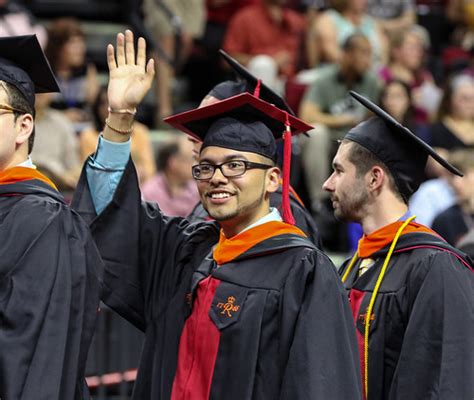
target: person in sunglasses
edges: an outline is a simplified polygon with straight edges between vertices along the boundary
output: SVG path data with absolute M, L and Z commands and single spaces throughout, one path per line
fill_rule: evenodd
M 157 204 L 142 203 L 133 163 L 128 159 L 133 111 L 151 86 L 153 75 L 153 61 L 145 62 L 144 39 L 138 40 L 138 55 L 135 62 L 133 34 L 128 30 L 125 35 L 118 34 L 116 57 L 111 46 L 108 51 L 110 77 L 108 93 L 111 110 L 95 155 L 87 162 L 75 195 L 74 206 L 91 224 L 92 231 L 106 265 L 102 290 L 103 301 L 145 333 L 145 342 L 134 392 L 134 399 L 194 399 L 258 400 L 289 399 L 361 399 L 361 389 L 356 338 L 347 298 L 331 261 L 307 239 L 302 231 L 286 221 L 291 221 L 288 204 L 281 215 L 276 208 L 270 208 L 269 195 L 279 188 L 280 170 L 276 165 L 276 137 L 285 132 L 286 141 L 293 133 L 308 130 L 305 123 L 272 105 L 247 93 L 219 102 L 204 109 L 197 109 L 167 118 L 167 122 L 202 141 L 198 162 L 192 170 L 205 209 L 215 221 L 190 224 L 185 218 L 163 216 Z

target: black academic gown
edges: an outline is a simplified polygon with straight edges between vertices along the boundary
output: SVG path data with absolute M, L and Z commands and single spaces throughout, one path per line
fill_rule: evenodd
M 90 342 L 93 334 L 99 301 L 99 285 L 97 273 L 101 265 L 101 259 L 84 221 L 66 205 L 62 196 L 51 187 L 39 180 L 31 180 L 10 184 L 0 184 L 0 397 L 4 400 L 81 400 L 89 397 L 84 378 L 85 364 Z
M 301 236 L 291 235 L 274 237 L 258 244 L 234 260 L 217 268 L 212 258 L 211 247 L 218 242 L 219 231 L 215 222 L 190 224 L 186 219 L 164 217 L 156 205 L 141 203 L 134 165 L 129 162 L 111 204 L 96 218 L 84 172 L 75 194 L 74 207 L 91 222 L 91 229 L 106 265 L 102 293 L 102 300 L 145 333 L 145 341 L 133 398 L 137 400 L 166 400 L 170 398 L 178 361 L 178 354 L 183 328 L 196 303 L 196 287 L 209 276 L 220 281 L 209 314 L 219 330 L 220 339 L 208 398 L 216 400 L 333 399 L 359 399 L 361 391 L 355 332 L 346 296 L 333 265 L 327 257 Z M 238 305 L 233 318 L 226 319 L 220 314 L 223 304 L 230 301 Z
M 314 220 L 310 213 L 298 200 L 290 191 L 290 204 L 292 213 L 295 220 L 295 225 L 305 233 L 308 239 L 320 249 L 322 248 L 321 238 Z M 205 221 L 211 219 L 209 215 L 200 201 L 194 208 L 187 219 L 192 222 Z M 272 193 L 270 196 L 270 206 L 279 209 L 281 212 L 282 196 L 282 189 L 281 185 L 277 192 Z
M 408 233 L 400 237 L 375 301 L 369 335 L 369 353 L 368 400 L 468 400 L 474 398 L 474 277 L 468 257 L 430 233 Z M 389 246 L 370 256 L 377 262 L 357 279 L 359 261 L 355 264 L 345 283 L 346 288 L 350 289 L 351 305 L 356 322 L 362 358 L 365 314 L 369 301 Z M 347 268 L 347 262 L 340 270 L 342 276 Z

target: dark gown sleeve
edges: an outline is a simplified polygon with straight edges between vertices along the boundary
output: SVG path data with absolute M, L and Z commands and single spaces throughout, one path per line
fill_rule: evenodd
M 302 265 L 292 269 L 284 289 L 282 322 L 286 327 L 295 326 L 294 331 L 284 330 L 282 342 L 290 341 L 291 345 L 282 384 L 281 399 L 289 400 L 304 399 L 338 400 L 361 399 L 361 383 L 358 350 L 354 325 L 348 302 L 347 295 L 342 287 L 334 266 L 326 256 L 318 252 L 312 252 L 310 257 L 302 260 Z
M 33 399 L 38 400 L 82 400 L 89 397 L 85 388 L 84 373 L 87 354 L 94 329 L 99 301 L 99 284 L 97 274 L 101 261 L 87 226 L 80 217 L 61 204 L 52 202 L 41 208 L 41 202 L 34 198 L 23 206 L 21 202 L 12 207 L 7 215 L 1 218 L 2 242 L 0 270 L 0 398 L 7 400 Z
M 459 262 L 454 256 L 444 252 L 432 255 L 411 275 L 408 288 L 410 315 L 397 368 L 395 373 L 389 398 L 391 400 L 414 399 L 474 399 L 474 393 L 474 285 L 473 272 Z
M 147 322 L 164 310 L 174 293 L 183 273 L 181 266 L 186 264 L 188 260 L 197 255 L 190 250 L 196 242 L 209 240 L 211 227 L 202 229 L 198 234 L 194 234 L 204 223 L 190 224 L 186 219 L 165 217 L 156 204 L 142 202 L 135 169 L 131 160 L 126 168 L 112 200 L 99 216 L 96 217 L 84 169 L 74 196 L 73 207 L 90 222 L 92 233 L 105 264 L 105 269 L 102 284 L 101 299 L 123 317 L 140 329 L 145 330 Z

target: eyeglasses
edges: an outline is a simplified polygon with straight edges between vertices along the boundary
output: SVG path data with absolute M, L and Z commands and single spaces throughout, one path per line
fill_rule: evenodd
M 223 176 L 228 178 L 237 177 L 242 175 L 249 169 L 268 169 L 273 167 L 270 165 L 264 164 L 251 162 L 243 160 L 233 160 L 216 165 L 205 163 L 194 165 L 192 168 L 192 174 L 194 179 L 199 180 L 207 180 L 211 179 L 214 175 L 216 169 L 219 169 Z
M 18 109 L 10 106 L 9 105 L 0 103 L 0 110 L 4 110 L 8 112 L 14 113 L 16 112 L 22 114 L 26 114 L 29 112 L 22 110 Z

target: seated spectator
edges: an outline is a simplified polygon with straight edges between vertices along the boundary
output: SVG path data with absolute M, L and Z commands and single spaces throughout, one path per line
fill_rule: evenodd
M 408 29 L 416 23 L 416 14 L 415 5 L 413 0 L 403 0 L 399 1 L 395 0 L 368 0 L 367 13 L 376 19 L 381 27 L 389 37 L 394 34 Z
M 454 152 L 450 155 L 449 160 L 452 164 L 464 173 L 464 177 L 460 177 L 452 175 L 450 178 L 450 182 L 456 194 L 457 199 L 457 203 L 441 213 L 434 219 L 432 228 L 451 244 L 455 247 L 458 242 L 470 229 L 474 227 L 474 148 L 468 149 L 461 149 Z
M 330 4 L 333 8 L 326 10 L 315 22 L 314 30 L 318 41 L 321 53 L 321 62 L 332 63 L 340 61 L 343 52 L 342 46 L 349 36 L 357 32 L 365 35 L 370 41 L 372 47 L 373 67 L 386 63 L 388 50 L 388 43 L 386 37 L 377 21 L 372 17 L 367 14 L 367 2 L 356 0 L 332 0 Z
M 304 39 L 305 23 L 303 16 L 284 6 L 285 0 L 260 0 L 260 3 L 241 10 L 231 19 L 224 41 L 224 49 L 233 57 L 249 69 L 252 74 L 261 79 L 269 87 L 281 94 L 284 88 L 284 81 L 297 72 L 299 60 L 301 56 L 300 49 Z
M 86 45 L 84 33 L 78 21 L 72 18 L 61 18 L 52 22 L 48 28 L 48 43 L 45 52 L 57 79 L 62 93 L 56 95 L 52 104 L 54 108 L 64 110 L 69 119 L 75 124 L 76 132 L 84 129 L 84 125 L 89 123 L 91 119 L 90 108 L 97 95 L 99 87 L 96 69 L 94 65 L 87 62 L 85 58 L 86 52 Z
M 0 36 L 12 36 L 32 34 L 36 34 L 42 48 L 44 48 L 47 42 L 47 33 L 45 28 L 35 20 L 34 16 L 24 7 L 14 0 L 0 0 Z
M 439 109 L 436 123 L 431 127 L 432 145 L 434 147 L 450 150 L 474 145 L 474 77 L 462 74 L 455 77 L 449 82 L 445 90 Z
M 165 59 L 161 54 L 155 52 L 155 56 L 157 71 L 157 83 L 156 88 L 157 104 L 156 125 L 162 125 L 162 119 L 173 113 L 172 86 L 177 67 L 182 66 L 189 56 L 193 47 L 194 40 L 199 38 L 204 34 L 205 20 L 205 0 L 163 0 L 158 2 L 154 0 L 143 0 L 143 12 L 146 26 L 157 43 L 169 60 Z M 177 18 L 180 22 L 180 42 L 176 43 L 174 27 Z M 179 49 L 179 58 L 176 65 L 169 64 L 174 58 L 175 49 Z M 171 18 L 165 9 L 176 19 Z
M 157 162 L 158 172 L 142 186 L 142 196 L 144 200 L 158 203 L 162 212 L 166 215 L 186 217 L 193 209 L 199 201 L 199 196 L 196 184 L 192 177 L 191 173 L 193 162 L 193 144 L 183 135 L 180 136 L 160 145 L 157 156 Z
M 156 173 L 156 167 L 153 152 L 152 144 L 150 140 L 149 128 L 136 120 L 134 123 L 131 144 L 131 156 L 135 164 L 140 184 L 144 183 Z M 96 150 L 98 141 L 99 134 L 103 129 L 108 112 L 107 91 L 107 87 L 101 87 L 92 108 L 92 112 L 94 121 L 94 126 L 86 129 L 80 133 L 79 138 L 81 160 L 83 161 Z
M 376 76 L 371 72 L 371 46 L 369 40 L 363 35 L 358 33 L 349 36 L 343 46 L 342 56 L 338 64 L 326 67 L 307 90 L 300 108 L 300 115 L 302 119 L 316 125 L 316 129 L 310 132 L 310 137 L 301 137 L 302 158 L 307 178 L 307 185 L 313 208 L 317 208 L 319 201 L 326 195 L 322 188 L 323 183 L 329 175 L 331 159 L 336 149 L 336 141 L 344 136 L 348 129 L 367 117 L 367 109 L 349 95 L 348 91 L 352 89 L 374 101 L 378 101 L 380 89 Z
M 415 118 L 415 113 L 411 91 L 408 85 L 404 82 L 400 80 L 391 80 L 386 83 L 382 90 L 380 98 L 380 105 L 396 119 L 423 140 L 429 143 L 431 142 L 431 137 L 427 125 L 417 122 Z
M 415 114 L 416 122 L 427 123 L 434 114 L 438 106 L 441 95 L 440 89 L 435 85 L 434 80 L 430 72 L 424 68 L 424 62 L 425 52 L 428 47 L 428 38 L 424 29 L 418 26 L 415 26 L 410 29 L 400 32 L 393 36 L 391 41 L 390 58 L 388 65 L 383 67 L 379 71 L 379 76 L 385 82 L 396 79 L 404 82 L 411 88 L 415 109 Z
M 79 159 L 77 138 L 72 124 L 69 120 L 63 113 L 53 109 L 50 106 L 53 94 L 51 93 L 36 94 L 35 146 L 32 151 L 31 156 L 33 161 L 39 170 L 51 179 L 58 187 L 62 192 L 72 191 L 75 187 L 79 177 L 82 165 Z

